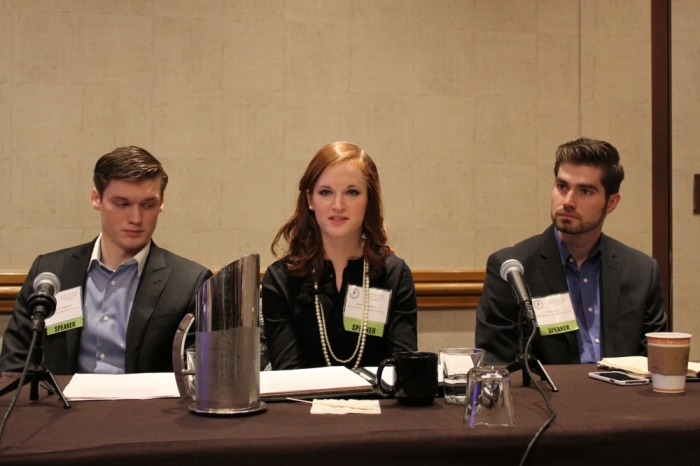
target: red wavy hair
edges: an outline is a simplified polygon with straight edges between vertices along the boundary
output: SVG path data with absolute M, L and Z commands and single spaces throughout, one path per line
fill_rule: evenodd
M 362 172 L 366 180 L 368 192 L 368 201 L 361 232 L 366 236 L 363 253 L 370 270 L 370 277 L 376 278 L 384 272 L 388 255 L 394 250 L 387 245 L 387 235 L 384 226 L 382 195 L 377 168 L 369 155 L 356 145 L 348 142 L 335 142 L 322 147 L 313 157 L 299 183 L 299 193 L 294 213 L 280 228 L 271 245 L 271 250 L 275 257 L 280 257 L 277 251 L 279 241 L 283 238 L 289 246 L 281 256 L 287 258 L 287 267 L 293 276 L 306 279 L 310 282 L 318 281 L 323 274 L 324 260 L 323 240 L 314 212 L 308 209 L 307 192 L 313 192 L 316 183 L 325 170 L 340 163 L 349 162 L 355 163 Z

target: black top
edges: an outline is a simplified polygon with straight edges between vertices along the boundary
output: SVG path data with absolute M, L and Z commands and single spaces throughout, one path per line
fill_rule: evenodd
M 262 295 L 265 332 L 273 370 L 321 367 L 326 365 L 322 350 L 319 327 L 316 315 L 313 285 L 304 285 L 303 280 L 290 276 L 285 259 L 274 262 L 264 273 Z M 381 361 L 400 351 L 415 351 L 417 347 L 417 306 L 413 278 L 409 268 L 402 259 L 390 253 L 384 273 L 379 278 L 370 280 L 370 287 L 391 291 L 391 300 L 383 337 L 367 335 L 360 366 L 378 366 Z M 318 291 L 326 322 L 327 333 L 333 351 L 338 358 L 345 359 L 351 356 L 357 344 L 359 333 L 345 331 L 343 325 L 343 311 L 348 284 L 362 287 L 363 258 L 349 261 L 343 273 L 343 280 L 340 292 L 336 288 L 334 270 L 331 261 L 326 261 L 322 278 L 319 284 Z M 329 357 L 333 365 L 341 365 L 331 357 L 329 351 Z M 345 365 L 352 368 L 355 363 L 354 359 Z

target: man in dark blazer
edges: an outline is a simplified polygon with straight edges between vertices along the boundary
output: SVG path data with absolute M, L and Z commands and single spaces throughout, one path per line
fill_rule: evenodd
M 519 353 L 518 306 L 512 294 L 510 285 L 500 277 L 500 268 L 505 260 L 516 259 L 523 265 L 525 282 L 534 298 L 569 293 L 579 330 L 542 336 L 537 329 L 532 345 L 532 353 L 544 364 L 593 363 L 604 357 L 646 355 L 646 333 L 666 330 L 666 318 L 663 308 L 663 294 L 658 263 L 654 259 L 603 234 L 602 227 L 606 216 L 614 210 L 620 200 L 619 187 L 624 177 L 617 150 L 607 142 L 582 138 L 558 147 L 554 172 L 556 177 L 551 197 L 551 213 L 553 224 L 541 234 L 492 254 L 487 261 L 487 274 L 481 299 L 478 305 L 475 339 L 476 346 L 486 350 L 486 362 L 490 364 L 507 364 L 514 361 Z
M 84 326 L 46 336 L 45 344 L 45 364 L 52 373 L 59 375 L 80 372 L 129 373 L 142 372 L 162 372 L 172 370 L 172 344 L 177 327 L 184 315 L 195 310 L 195 294 L 212 272 L 200 265 L 158 247 L 151 238 L 164 205 L 164 193 L 168 178 L 160 163 L 147 151 L 133 146 L 118 148 L 99 159 L 95 167 L 94 187 L 91 198 L 93 208 L 101 213 L 102 230 L 98 238 L 89 243 L 39 256 L 34 262 L 14 306 L 13 315 L 6 330 L 0 355 L 0 371 L 22 371 L 31 341 L 30 318 L 27 308 L 27 300 L 33 291 L 33 280 L 39 273 L 50 272 L 59 277 L 62 291 L 80 287 Z

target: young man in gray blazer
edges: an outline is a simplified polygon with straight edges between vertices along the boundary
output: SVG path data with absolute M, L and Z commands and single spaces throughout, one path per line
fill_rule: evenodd
M 158 247 L 151 239 L 164 204 L 164 194 L 168 178 L 159 161 L 144 149 L 132 146 L 118 148 L 100 158 L 95 165 L 91 203 L 101 216 L 101 234 L 89 243 L 39 256 L 34 262 L 14 306 L 13 314 L 4 336 L 0 361 L 0 371 L 22 371 L 32 337 L 26 301 L 33 292 L 33 281 L 38 274 L 50 271 L 61 281 L 61 290 L 79 289 L 84 326 L 48 335 L 45 340 L 45 364 L 53 374 L 163 372 L 172 370 L 171 350 L 177 326 L 186 313 L 194 312 L 196 292 L 211 273 L 207 268 Z
M 603 234 L 602 230 L 605 217 L 614 211 L 620 200 L 619 188 L 624 176 L 617 150 L 607 142 L 582 138 L 558 147 L 554 170 L 555 180 L 551 195 L 551 215 L 553 224 L 542 233 L 491 255 L 487 263 L 487 273 L 482 296 L 477 308 L 476 346 L 486 350 L 486 361 L 491 364 L 507 364 L 514 361 L 519 353 L 518 306 L 512 294 L 510 285 L 500 277 L 500 267 L 507 259 L 516 259 L 523 264 L 525 283 L 535 299 L 568 292 L 579 330 L 543 335 L 537 329 L 532 345 L 533 354 L 544 364 L 595 363 L 604 357 L 646 355 L 646 333 L 666 330 L 666 318 L 663 308 L 663 293 L 658 263 L 654 259 Z

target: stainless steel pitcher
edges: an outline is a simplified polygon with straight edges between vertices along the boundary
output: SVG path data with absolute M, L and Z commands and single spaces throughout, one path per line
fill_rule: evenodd
M 196 317 L 191 314 L 186 315 L 177 330 L 173 348 L 173 363 L 176 381 L 182 398 L 192 396 L 194 400 L 189 409 L 197 413 L 230 415 L 258 412 L 266 409 L 266 403 L 260 401 L 260 339 L 259 316 L 259 255 L 253 254 L 239 258 L 221 269 L 202 285 L 196 296 Z M 184 360 L 185 338 L 194 319 L 196 326 L 196 368 L 185 370 Z M 196 376 L 195 391 L 193 394 L 186 377 Z

